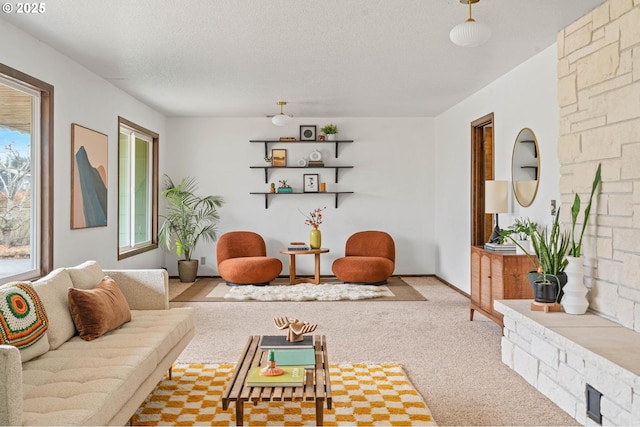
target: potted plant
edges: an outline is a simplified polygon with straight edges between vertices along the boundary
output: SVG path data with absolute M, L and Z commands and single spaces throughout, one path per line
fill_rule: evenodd
M 531 234 L 537 230 L 538 224 L 528 218 L 516 218 L 513 224 L 506 229 L 501 230 L 500 239 L 501 245 L 508 237 L 516 246 L 516 252 L 520 254 L 528 254 L 531 250 L 531 239 L 530 241 Z
M 176 185 L 169 176 L 165 175 L 165 187 L 161 194 L 166 198 L 167 208 L 167 215 L 163 217 L 164 221 L 159 231 L 159 240 L 164 247 L 170 251 L 175 247 L 176 254 L 184 259 L 178 261 L 178 269 L 181 282 L 192 282 L 196 279 L 198 267 L 198 259 L 191 260 L 192 253 L 200 239 L 213 242 L 217 239 L 217 224 L 219 220 L 218 208 L 222 206 L 224 200 L 218 196 L 209 196 L 201 197 L 194 194 L 197 187 L 195 179 L 191 177 L 185 177 Z
M 337 126 L 334 124 L 328 124 L 321 128 L 321 132 L 325 134 L 328 141 L 332 141 L 335 140 L 336 134 L 338 133 Z
M 565 311 L 570 314 L 584 314 L 588 308 L 589 303 L 586 297 L 588 290 L 584 284 L 584 280 L 582 246 L 583 237 L 589 217 L 593 197 L 598 186 L 601 181 L 601 164 L 598 164 L 592 185 L 590 196 L 584 212 L 582 228 L 577 238 L 576 229 L 577 219 L 580 211 L 581 203 L 579 195 L 575 194 L 574 201 L 571 210 L 571 220 L 572 224 L 571 233 L 571 244 L 569 248 L 569 252 L 567 272 L 568 276 L 568 282 L 562 304 Z
M 567 281 L 567 277 L 564 271 L 568 263 L 567 254 L 570 241 L 570 237 L 568 232 L 560 230 L 559 219 L 560 209 L 558 209 L 550 231 L 546 229 L 536 229 L 531 235 L 532 245 L 538 260 L 538 267 L 537 271 L 529 273 L 528 277 L 531 284 L 534 288 L 534 295 L 555 295 L 554 301 L 543 301 L 546 302 L 560 302 L 563 295 L 563 288 Z M 553 286 L 553 291 L 551 292 L 547 289 L 541 288 L 541 286 Z
M 564 271 L 568 263 L 567 254 L 570 241 L 569 234 L 560 230 L 559 221 L 560 208 L 558 210 L 550 231 L 545 228 L 541 229 L 536 223 L 528 220 L 521 220 L 505 231 L 500 235 L 513 241 L 527 256 L 535 269 L 528 273 L 528 279 L 534 293 L 534 300 L 538 302 L 549 303 L 559 302 L 563 295 L 563 288 L 567 281 L 567 277 Z M 537 259 L 533 258 L 530 253 L 530 249 L 522 245 L 516 238 L 524 234 L 528 235 L 531 240 L 530 248 L 532 247 Z

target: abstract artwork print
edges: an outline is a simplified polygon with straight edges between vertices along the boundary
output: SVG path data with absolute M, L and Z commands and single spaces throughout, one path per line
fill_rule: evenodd
M 72 124 L 72 154 L 71 229 L 107 226 L 107 174 L 108 136 L 76 124 Z

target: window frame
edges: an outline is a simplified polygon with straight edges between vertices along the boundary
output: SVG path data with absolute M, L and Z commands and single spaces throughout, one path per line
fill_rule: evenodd
M 38 206 L 33 226 L 40 231 L 36 235 L 38 256 L 34 270 L 26 271 L 22 274 L 7 277 L 0 280 L 0 284 L 13 279 L 25 280 L 30 279 L 36 279 L 44 276 L 53 270 L 53 245 L 54 241 L 53 210 L 54 206 L 53 199 L 54 190 L 53 167 L 54 103 L 54 86 L 8 66 L 0 62 L 0 75 L 32 90 L 40 93 L 39 125 L 40 140 L 39 159 L 32 159 L 38 167 L 39 183 L 39 194 L 36 195 Z M 35 271 L 35 275 L 30 274 Z
M 159 135 L 118 115 L 118 200 L 117 243 L 118 261 L 127 258 L 158 248 L 158 201 L 159 179 L 158 164 L 159 166 Z M 151 139 L 151 157 L 150 165 L 152 169 L 150 174 L 151 178 L 151 198 L 150 207 L 151 225 L 150 223 L 151 241 L 132 247 L 128 246 L 124 248 L 120 246 L 120 231 L 121 227 L 120 218 L 120 169 L 121 165 L 120 158 L 121 154 L 120 149 L 120 139 L 121 129 L 123 126 L 146 135 Z

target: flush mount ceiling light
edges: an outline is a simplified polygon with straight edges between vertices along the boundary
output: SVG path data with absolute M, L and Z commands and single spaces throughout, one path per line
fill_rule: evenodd
M 450 32 L 450 40 L 455 44 L 462 47 L 476 47 L 481 45 L 488 41 L 491 36 L 491 30 L 487 25 L 476 22 L 472 17 L 472 4 L 480 1 L 478 0 L 460 0 L 461 3 L 469 5 L 469 18 L 463 23 L 456 25 Z
M 283 106 L 287 104 L 287 102 L 283 101 L 279 101 L 275 103 L 280 106 L 280 113 L 272 117 L 272 123 L 277 126 L 284 126 L 290 123 L 291 121 L 291 117 L 283 113 Z

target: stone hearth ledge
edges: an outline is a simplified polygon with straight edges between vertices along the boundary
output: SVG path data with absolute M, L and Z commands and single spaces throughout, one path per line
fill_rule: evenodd
M 603 393 L 601 411 L 603 415 L 603 424 L 622 425 L 640 425 L 640 334 L 595 314 L 571 315 L 561 312 L 530 311 L 531 300 L 496 300 L 493 307 L 504 315 L 504 335 L 502 339 L 502 361 L 582 424 L 597 425 L 586 417 L 585 387 L 587 383 Z

